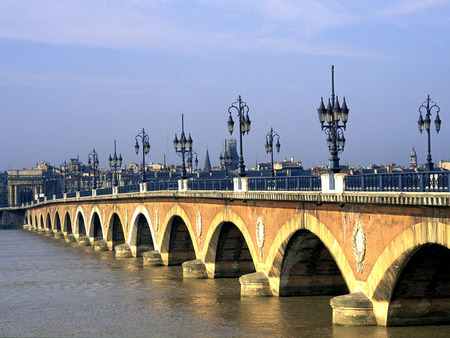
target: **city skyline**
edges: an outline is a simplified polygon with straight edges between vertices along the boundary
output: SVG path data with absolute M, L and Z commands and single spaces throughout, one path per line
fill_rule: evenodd
M 280 134 L 281 150 L 274 160 L 293 157 L 307 167 L 327 165 L 330 156 L 317 115 L 320 98 L 327 99 L 331 93 L 331 65 L 335 65 L 335 92 L 340 100 L 345 96 L 350 112 L 347 126 L 345 151 L 340 155 L 341 162 L 357 166 L 394 162 L 400 165 L 408 165 L 411 149 L 415 147 L 419 163 L 425 163 L 427 147 L 426 133 L 420 134 L 417 125 L 420 105 L 428 95 L 440 106 L 442 125 L 439 135 L 432 129 L 431 142 L 433 161 L 437 165 L 440 159 L 449 159 L 450 97 L 446 90 L 450 85 L 449 45 L 450 11 L 449 1 L 386 1 L 365 3 L 334 1 L 184 1 L 130 1 L 126 2 L 48 1 L 0 2 L 0 99 L 2 103 L 2 121 L 0 170 L 30 168 L 44 161 L 56 166 L 78 156 L 84 164 L 93 148 L 99 153 L 100 168 L 108 168 L 108 157 L 117 139 L 117 152 L 122 154 L 124 165 L 141 160 L 134 152 L 135 135 L 143 128 L 149 133 L 151 146 L 148 161 L 163 163 L 181 164 L 172 147 L 173 136 L 181 131 L 181 114 L 185 115 L 185 131 L 193 136 L 195 150 L 201 160 L 208 149 L 213 167 L 218 165 L 224 139 L 230 137 L 227 130 L 228 108 L 240 95 L 250 108 L 251 130 L 244 138 L 245 165 L 250 169 L 256 162 L 270 162 L 264 148 L 265 136 L 272 126 Z

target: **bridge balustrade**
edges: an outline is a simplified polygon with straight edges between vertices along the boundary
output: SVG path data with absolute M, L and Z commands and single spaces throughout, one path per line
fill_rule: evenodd
M 274 178 L 270 177 L 262 178 L 248 178 L 248 189 L 252 191 L 321 191 L 321 180 L 320 176 L 301 176 L 299 177 L 278 177 Z
M 84 190 L 80 191 L 80 197 L 85 197 L 92 196 L 92 190 Z
M 128 193 L 139 192 L 140 190 L 140 185 L 138 184 L 133 184 L 135 185 L 131 185 L 119 186 L 118 188 L 118 192 L 119 194 L 124 193 Z
M 188 183 L 188 189 L 191 190 L 231 190 L 231 192 L 234 188 L 233 181 L 232 179 L 200 179 L 196 180 L 189 180 Z
M 409 192 L 450 192 L 450 172 L 415 172 L 413 173 L 388 173 L 366 174 L 351 176 L 353 175 L 345 176 L 345 191 L 386 191 Z
M 66 194 L 66 198 L 75 198 L 76 196 L 76 192 L 71 192 Z
M 147 191 L 151 191 L 170 190 L 178 190 L 178 181 L 149 181 L 151 182 L 147 182 Z
M 108 187 L 106 188 L 98 189 L 96 195 L 97 193 L 97 196 L 112 194 L 112 187 Z

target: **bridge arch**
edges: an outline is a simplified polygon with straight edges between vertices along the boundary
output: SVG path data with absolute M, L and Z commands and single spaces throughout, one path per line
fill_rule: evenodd
M 42 213 L 40 216 L 40 228 L 45 229 L 45 225 Z
M 124 223 L 119 212 L 112 212 L 109 218 L 108 225 L 108 229 L 106 237 L 106 240 L 111 251 L 115 249 L 113 248 L 117 245 L 125 244 L 126 240 L 125 236 L 126 232 L 124 228 Z
M 228 228 L 227 231 L 233 231 L 230 223 L 237 228 L 242 236 L 248 249 L 254 269 L 259 270 L 259 261 L 257 253 L 249 232 L 242 218 L 234 211 L 228 208 L 219 212 L 213 219 L 206 235 L 202 254 L 207 270 L 209 276 L 213 278 L 216 274 L 216 263 L 219 247 L 219 241 L 224 225 Z M 249 273 L 247 270 L 245 273 Z
M 283 263 L 287 253 L 287 249 L 292 249 L 294 244 L 291 239 L 296 240 L 295 238 L 302 232 L 317 244 L 323 244 L 336 264 L 340 272 L 349 291 L 354 292 L 356 284 L 356 278 L 350 265 L 338 241 L 326 225 L 319 221 L 316 217 L 306 213 L 300 213 L 288 219 L 278 232 L 268 253 L 265 263 L 265 272 L 269 279 L 272 292 L 275 295 L 280 295 L 280 290 L 286 285 L 282 285 L 282 275 Z M 315 236 L 321 243 L 316 242 Z M 297 239 L 298 243 L 302 239 Z M 301 249 L 298 245 L 296 249 Z M 308 235 L 310 233 L 314 236 Z
M 80 205 L 77 209 L 75 218 L 74 235 L 80 237 L 80 236 L 84 236 L 87 234 L 86 225 L 86 218 L 82 207 Z
M 160 251 L 163 261 L 167 265 L 171 265 L 180 264 L 184 261 L 192 260 L 198 257 L 198 248 L 193 229 L 186 212 L 178 204 L 174 204 L 167 212 L 161 231 L 162 238 L 160 246 Z M 184 248 L 178 248 L 177 242 L 183 243 L 181 242 L 186 242 Z
M 34 215 L 35 220 L 34 223 L 35 227 L 38 228 L 39 228 L 38 218 L 37 215 Z
M 62 231 L 61 226 L 61 221 L 59 213 L 59 211 L 57 211 L 55 212 L 54 221 L 54 230 L 58 232 L 60 232 Z
M 411 259 L 427 247 L 434 244 L 450 250 L 450 226 L 439 222 L 421 222 L 405 230 L 401 233 L 393 240 L 389 244 L 378 258 L 367 280 L 367 288 L 374 307 L 374 313 L 377 319 L 378 325 L 399 325 L 393 320 L 388 318 L 390 313 L 393 314 L 393 310 L 391 306 L 392 297 L 395 289 L 398 284 L 403 271 L 407 268 Z
M 52 224 L 50 214 L 50 212 L 47 212 L 46 221 L 46 227 L 47 229 L 52 230 Z
M 89 216 L 88 236 L 95 241 L 95 240 L 104 239 L 104 227 L 101 220 L 100 214 L 100 210 L 98 206 L 94 206 L 91 211 L 90 218 Z
M 147 210 L 143 205 L 139 205 L 135 210 L 132 217 L 130 225 L 130 229 L 128 237 L 128 244 L 136 256 L 140 256 L 142 252 L 154 250 L 155 248 L 155 236 L 153 227 L 151 222 L 151 218 Z
M 64 216 L 63 228 L 63 232 L 68 235 L 73 234 L 73 229 L 69 211 L 66 211 L 65 215 Z

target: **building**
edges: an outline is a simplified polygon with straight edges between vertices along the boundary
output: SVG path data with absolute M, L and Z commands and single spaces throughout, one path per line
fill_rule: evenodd
M 410 167 L 412 168 L 416 168 L 417 166 L 417 155 L 413 146 L 410 156 Z

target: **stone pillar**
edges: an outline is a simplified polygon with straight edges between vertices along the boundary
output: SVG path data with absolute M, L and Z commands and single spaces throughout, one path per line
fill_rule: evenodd
M 54 234 L 54 238 L 57 239 L 63 239 L 64 237 L 64 233 L 60 231 L 59 232 L 55 232 Z
M 142 183 L 139 184 L 140 188 L 140 192 L 142 193 L 147 192 L 147 183 L 140 182 Z
M 234 177 L 233 180 L 234 191 L 237 192 L 247 192 L 248 190 L 248 181 L 247 177 Z
M 178 181 L 178 191 L 187 191 L 188 189 L 188 180 L 186 179 L 181 179 L 179 180 Z
M 321 184 L 322 190 L 321 188 L 322 193 L 337 193 L 341 194 L 344 192 L 345 188 L 345 184 L 344 179 L 347 174 L 342 173 L 338 173 L 328 172 L 321 175 Z
M 261 271 L 241 276 L 239 279 L 241 286 L 241 296 L 272 296 L 272 293 L 270 289 L 270 285 L 269 280 L 265 273 Z
M 208 278 L 206 267 L 202 260 L 198 259 L 194 260 L 188 261 L 182 263 L 183 271 L 183 278 L 199 279 Z
M 94 251 L 108 251 L 109 249 L 107 243 L 104 239 L 102 239 L 93 242 Z
M 378 325 L 373 310 L 373 305 L 369 298 L 363 292 L 358 292 L 332 298 L 330 301 L 333 311 L 333 315 L 332 320 L 334 325 L 353 326 L 369 326 Z
M 14 205 L 18 205 L 19 203 L 19 198 L 18 187 L 16 184 L 14 187 Z
M 91 243 L 88 236 L 81 236 L 79 237 L 78 238 L 78 244 L 81 246 L 91 246 Z
M 142 254 L 143 260 L 143 265 L 154 266 L 164 266 L 160 252 L 158 250 L 154 250 L 152 251 L 145 252 Z
M 76 239 L 74 235 L 72 234 L 67 234 L 69 235 L 65 236 L 65 242 L 76 242 Z

